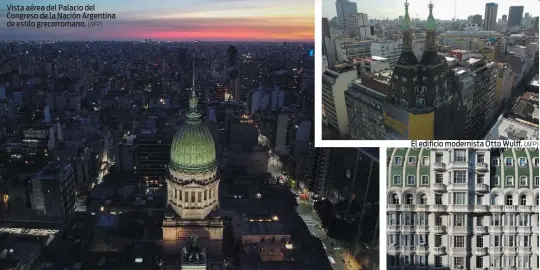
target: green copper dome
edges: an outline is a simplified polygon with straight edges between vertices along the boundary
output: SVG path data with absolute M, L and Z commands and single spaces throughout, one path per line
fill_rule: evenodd
M 181 126 L 176 133 L 173 139 L 171 147 L 169 168 L 174 171 L 192 174 L 211 171 L 216 169 L 216 155 L 215 144 L 212 135 L 207 127 L 200 120 L 200 115 L 197 111 L 197 99 L 193 91 L 190 101 L 189 111 L 187 115 L 187 122 Z
M 405 13 L 404 17 L 402 21 L 402 29 L 405 30 L 411 30 L 412 28 L 412 26 L 408 11 L 408 8 L 409 4 L 407 1 L 405 4 Z
M 429 5 L 429 15 L 426 22 L 425 29 L 431 31 L 436 31 L 437 29 L 436 22 L 433 15 L 432 10 L 433 12 L 433 5 L 431 2 Z

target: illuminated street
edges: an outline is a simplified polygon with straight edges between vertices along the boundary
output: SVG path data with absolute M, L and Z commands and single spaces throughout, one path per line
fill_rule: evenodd
M 297 210 L 298 214 L 302 217 L 312 235 L 320 239 L 326 248 L 326 252 L 328 256 L 330 256 L 335 260 L 335 264 L 332 264 L 333 269 L 338 270 L 359 270 L 357 269 L 350 269 L 345 266 L 339 256 L 338 251 L 333 248 L 325 232 L 321 228 L 318 218 L 313 210 L 310 202 L 304 202 L 299 200 Z

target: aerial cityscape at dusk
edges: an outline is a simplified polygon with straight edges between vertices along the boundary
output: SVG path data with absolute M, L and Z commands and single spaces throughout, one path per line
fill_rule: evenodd
M 116 19 L 103 21 L 103 29 L 63 28 L 4 28 L 0 30 L 0 228 L 0 269 L 274 269 L 376 269 L 378 265 L 379 179 L 378 148 L 316 148 L 313 142 L 314 108 L 314 7 L 312 1 L 229 1 L 208 0 L 204 1 L 163 1 L 159 4 L 141 1 L 96 1 L 97 12 L 116 13 Z M 47 5 L 44 1 L 17 1 L 18 5 Z
M 353 2 L 346 0 L 323 0 L 323 6 L 322 31 L 323 72 L 322 86 L 322 116 L 322 138 L 329 140 L 474 140 L 538 140 L 538 1 L 502 1 L 491 3 L 480 1 L 411 1 L 378 1 L 360 0 Z

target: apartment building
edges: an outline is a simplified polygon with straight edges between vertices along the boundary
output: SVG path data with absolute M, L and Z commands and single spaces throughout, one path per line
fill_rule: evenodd
M 539 205 L 539 155 L 538 150 L 516 149 L 422 149 L 392 148 L 388 150 L 387 209 L 388 245 L 387 255 L 388 269 L 516 269 L 525 270 L 539 269 Z

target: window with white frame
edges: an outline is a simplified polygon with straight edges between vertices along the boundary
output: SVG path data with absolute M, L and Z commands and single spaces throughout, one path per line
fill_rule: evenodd
M 416 162 L 416 157 L 412 156 L 408 157 L 408 163 L 411 164 L 415 164 Z
M 396 185 L 401 185 L 401 176 L 399 175 L 394 175 L 393 178 L 393 184 Z
M 404 221 L 404 225 L 414 225 L 414 214 L 409 212 L 405 213 L 403 213 Z
M 466 203 L 466 193 L 464 192 L 457 192 L 453 193 L 453 204 L 456 205 L 465 205 Z
M 492 181 L 492 185 L 495 186 L 500 186 L 500 177 L 496 175 L 494 177 L 493 175 Z
M 436 254 L 435 259 L 435 267 L 437 268 L 441 268 L 443 267 L 443 263 L 442 256 L 437 256 Z
M 477 155 L 477 163 L 484 163 L 485 161 L 485 157 L 484 153 L 480 153 L 478 154 Z
M 454 247 L 465 247 L 465 236 L 454 236 Z
M 435 183 L 437 183 L 442 184 L 443 182 L 443 174 L 438 173 L 436 174 L 435 175 Z
M 419 213 L 417 214 L 418 220 L 418 225 L 428 225 L 428 221 L 427 214 L 425 213 Z
M 395 157 L 394 158 L 394 164 L 397 165 L 401 165 L 403 164 L 403 160 L 402 157 L 398 156 L 397 156 Z
M 414 198 L 412 194 L 406 194 L 405 197 L 405 204 L 410 205 L 414 204 Z
M 524 167 L 522 166 L 527 166 L 527 158 L 523 157 L 520 157 L 518 160 L 518 165 Z
M 427 246 L 428 242 L 427 241 L 427 235 L 420 234 L 419 236 L 418 234 L 418 245 L 421 246 Z
M 492 238 L 492 245 L 495 247 L 501 247 L 502 245 L 502 240 L 501 242 L 502 236 L 498 235 L 493 235 Z
M 513 196 L 511 195 L 507 195 L 505 199 L 505 205 L 513 205 Z
M 399 234 L 390 234 L 388 238 L 389 242 L 389 245 L 392 246 L 399 246 Z
M 515 266 L 515 257 L 513 256 L 505 256 L 506 260 L 507 260 L 506 265 L 506 267 L 510 268 L 514 268 Z
M 422 175 L 421 178 L 421 185 L 429 185 L 429 176 L 427 175 Z
M 522 186 L 526 186 L 528 184 L 527 181 L 527 176 L 520 176 L 520 185 Z
M 404 255 L 403 258 L 403 262 L 405 266 L 411 266 L 413 264 L 414 256 L 412 255 Z
M 392 195 L 392 199 L 391 203 L 395 205 L 396 205 L 400 203 L 399 196 L 396 194 L 394 194 Z
M 530 256 L 526 255 L 519 255 L 518 258 L 518 268 L 530 268 Z
M 532 217 L 528 214 L 520 214 L 519 217 L 519 226 L 524 226 L 526 227 L 530 226 L 530 217 Z
M 422 165 L 425 166 L 429 166 L 430 162 L 429 163 L 430 159 L 428 156 L 424 156 L 422 159 Z
M 514 177 L 512 176 L 506 176 L 506 181 L 505 185 L 509 186 L 513 186 L 514 184 Z
M 443 162 L 443 153 L 436 153 L 435 158 L 435 162 Z
M 478 235 L 477 237 L 476 235 L 476 247 L 484 247 L 484 241 L 483 236 Z
M 516 224 L 515 225 L 516 216 L 513 214 L 506 214 L 505 216 L 505 220 L 506 226 L 515 226 Z
M 458 184 L 463 184 L 467 183 L 467 175 L 468 171 L 454 171 L 453 183 Z
M 534 179 L 534 184 L 535 186 L 539 186 L 540 184 L 540 180 L 539 176 L 535 176 Z
M 505 160 L 505 165 L 508 166 L 513 166 L 513 162 L 514 162 L 513 158 L 509 157 L 506 157 Z
M 484 175 L 478 174 L 476 175 L 477 179 L 477 184 L 483 184 L 484 182 Z
M 533 163 L 535 167 L 538 167 L 539 165 L 539 157 L 538 159 L 537 157 L 533 159 Z
M 515 247 L 516 245 L 516 243 L 515 239 L 516 241 L 515 235 L 506 235 L 506 241 L 505 246 L 511 247 Z
M 415 185 L 415 176 L 411 175 L 408 175 L 407 178 L 407 185 Z
M 483 268 L 483 259 L 485 259 L 481 256 L 477 256 L 476 259 L 476 268 Z
M 524 205 L 523 206 L 527 205 L 527 196 L 525 195 L 521 195 L 520 198 L 520 205 Z
M 467 160 L 467 150 L 463 149 L 455 149 L 454 152 L 454 161 L 457 162 L 466 162 Z
M 462 227 L 466 226 L 466 215 L 464 214 L 455 214 L 454 217 L 454 223 L 453 225 L 458 227 Z
M 462 269 L 464 266 L 464 261 L 465 261 L 463 257 L 454 257 L 454 266 L 458 269 Z
M 416 258 L 417 266 L 427 266 L 428 260 L 428 256 L 426 255 L 417 255 Z
M 498 157 L 493 157 L 492 160 L 492 165 L 495 166 L 500 166 L 500 158 Z
M 521 235 L 520 238 L 520 246 L 525 247 L 531 247 L 530 236 L 528 235 Z
M 389 258 L 388 262 L 390 267 L 399 267 L 400 265 L 400 260 L 399 255 L 389 255 L 388 258 Z
M 494 226 L 502 226 L 501 219 L 501 215 L 496 213 L 491 216 L 491 225 Z
M 398 213 L 390 213 L 392 214 L 388 214 L 388 225 L 399 225 L 399 218 Z

